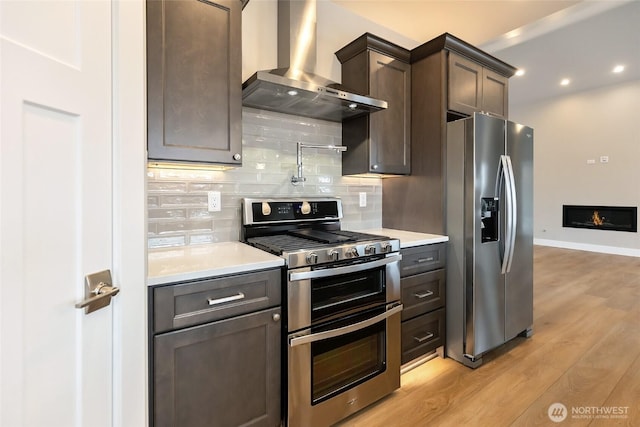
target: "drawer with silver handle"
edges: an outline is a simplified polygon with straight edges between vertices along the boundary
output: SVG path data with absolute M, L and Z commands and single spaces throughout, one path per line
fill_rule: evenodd
M 444 345 L 445 339 L 445 310 L 442 308 L 406 321 L 402 322 L 401 328 L 402 364 L 406 363 L 439 347 Z
M 445 269 L 437 270 L 402 278 L 401 281 L 401 301 L 404 305 L 404 309 L 402 315 L 402 321 L 407 320 L 441 307 L 445 306 Z
M 279 268 L 263 271 L 232 275 L 153 288 L 154 333 L 162 332 L 191 326 L 252 312 L 279 305 L 281 300 L 281 272 Z
M 445 243 L 434 244 L 405 248 L 400 251 L 403 258 L 400 264 L 400 271 L 401 277 L 404 277 L 438 269 L 445 267 Z

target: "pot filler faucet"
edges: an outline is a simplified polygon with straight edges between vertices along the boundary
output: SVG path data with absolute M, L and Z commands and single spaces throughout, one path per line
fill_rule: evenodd
M 337 152 L 343 152 L 347 150 L 347 147 L 343 146 L 328 145 L 306 144 L 301 142 L 297 142 L 297 176 L 292 176 L 291 181 L 293 185 L 297 185 L 299 183 L 303 183 L 307 180 L 303 175 L 302 168 L 303 170 L 302 157 L 302 148 L 311 148 L 320 149 L 333 150 Z

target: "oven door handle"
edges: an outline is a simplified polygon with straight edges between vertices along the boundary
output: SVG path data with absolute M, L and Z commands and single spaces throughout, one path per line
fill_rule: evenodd
M 371 269 L 400 261 L 403 257 L 399 254 L 396 254 L 374 261 L 361 264 L 357 264 L 341 267 L 330 268 L 319 270 L 315 270 L 303 272 L 293 272 L 289 273 L 289 281 L 291 282 L 309 279 L 319 278 L 351 273 Z
M 340 336 L 345 334 L 358 331 L 386 319 L 397 313 L 400 313 L 403 309 L 403 304 L 399 304 L 380 314 L 363 321 L 351 325 L 322 332 L 291 338 L 289 342 L 290 347 L 293 347 Z

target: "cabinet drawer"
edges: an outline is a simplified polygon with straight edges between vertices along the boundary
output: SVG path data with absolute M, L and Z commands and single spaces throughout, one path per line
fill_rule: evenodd
M 444 306 L 445 302 L 445 269 L 440 269 L 435 271 L 419 274 L 401 279 L 401 299 L 404 306 L 402 313 L 402 320 L 406 320 Z
M 280 304 L 280 283 L 281 274 L 279 269 L 264 271 L 173 285 L 154 289 L 154 333 L 186 327 L 260 310 Z
M 435 311 L 404 322 L 402 322 L 402 356 L 401 363 L 404 364 L 445 344 L 445 309 L 442 308 Z
M 445 243 L 436 243 L 438 244 L 425 245 L 411 248 L 407 248 L 400 250 L 403 258 L 400 264 L 401 273 L 401 277 L 404 277 L 445 267 Z

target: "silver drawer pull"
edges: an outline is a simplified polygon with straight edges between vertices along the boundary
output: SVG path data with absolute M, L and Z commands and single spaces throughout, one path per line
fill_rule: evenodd
M 421 258 L 417 260 L 416 259 L 416 263 L 421 263 L 434 261 L 434 257 L 433 256 L 431 257 L 425 258 Z
M 208 298 L 208 304 L 211 306 L 233 301 L 240 300 L 245 298 L 245 296 L 242 292 L 238 292 L 238 294 L 236 295 L 221 298 L 215 299 Z
M 434 334 L 430 332 L 425 335 L 426 336 L 420 337 L 415 337 L 414 335 L 413 339 L 419 343 L 421 343 L 430 339 L 434 336 Z
M 413 295 L 417 298 L 422 299 L 433 295 L 434 293 L 434 292 L 429 290 L 423 293 L 414 293 Z

